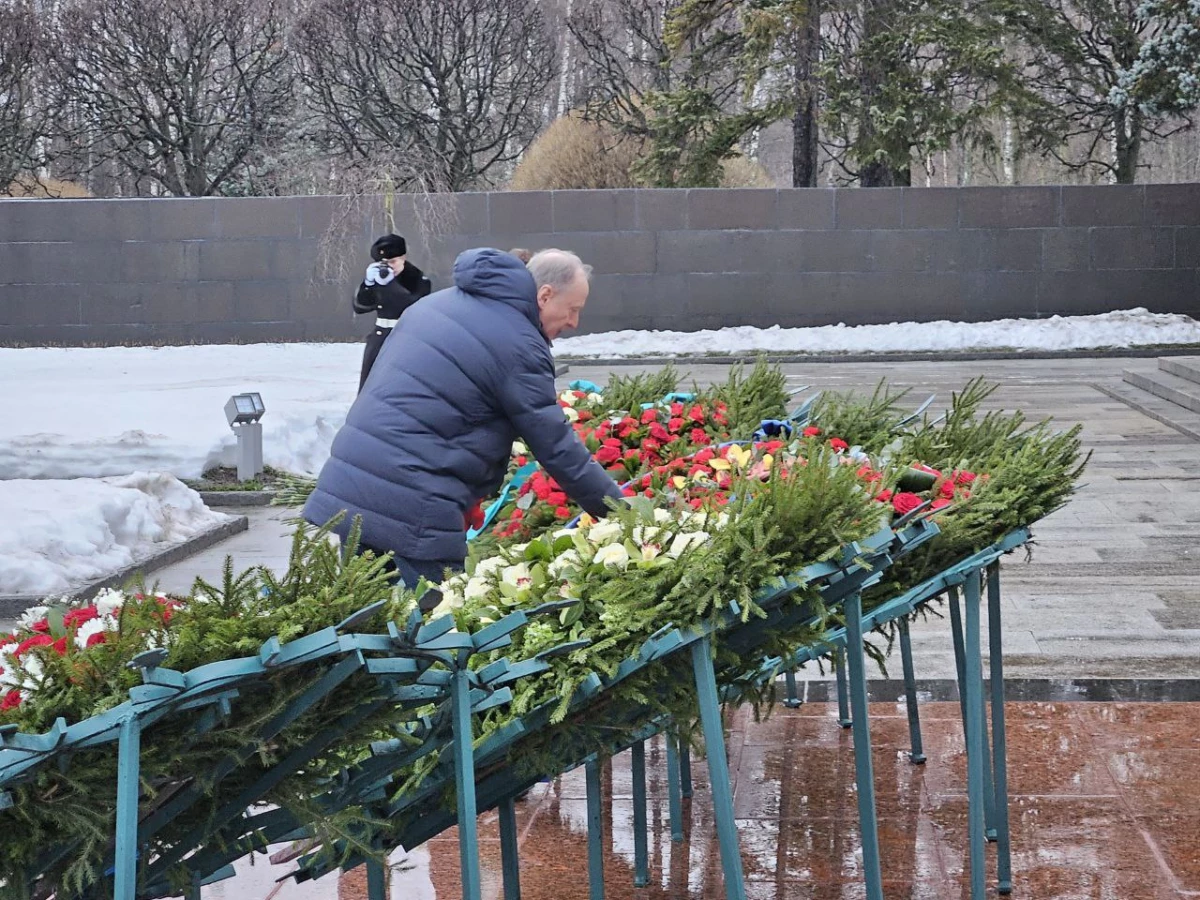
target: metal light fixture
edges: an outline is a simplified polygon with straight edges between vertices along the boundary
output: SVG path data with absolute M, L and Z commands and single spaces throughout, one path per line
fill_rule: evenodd
M 259 421 L 266 411 L 260 394 L 255 391 L 232 396 L 225 405 L 224 410 L 228 423 L 236 435 L 238 450 L 237 475 L 239 481 L 243 482 L 255 479 L 263 470 L 262 427 Z

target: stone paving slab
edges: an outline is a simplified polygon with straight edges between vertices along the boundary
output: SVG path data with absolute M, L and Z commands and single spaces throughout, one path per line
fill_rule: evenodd
M 1085 446 L 1094 453 L 1081 490 L 1070 504 L 1037 526 L 1032 560 L 1016 553 L 1004 561 L 1003 572 L 1007 673 L 1024 677 L 1200 677 L 1200 442 L 1124 403 L 1103 390 L 1120 384 L 1124 369 L 1157 370 L 1155 359 L 1071 359 L 839 364 L 835 363 L 788 364 L 783 367 L 792 386 L 809 385 L 815 390 L 869 390 L 885 376 L 896 387 L 910 387 L 913 406 L 935 392 L 940 405 L 972 378 L 982 374 L 1000 385 L 988 408 L 1022 408 L 1032 421 L 1050 416 L 1065 426 L 1082 421 Z M 238 568 L 262 564 L 278 570 L 287 562 L 292 510 L 251 508 L 249 531 L 156 574 L 162 589 L 184 592 L 195 576 L 219 578 L 225 555 L 232 555 Z M 948 678 L 954 674 L 947 619 L 930 616 L 912 628 L 918 678 Z M 679 364 L 701 385 L 726 378 L 727 366 Z M 563 383 L 578 378 L 604 383 L 610 369 L 574 363 Z M 619 370 L 625 375 L 653 368 L 632 366 Z M 812 668 L 801 677 L 821 678 Z

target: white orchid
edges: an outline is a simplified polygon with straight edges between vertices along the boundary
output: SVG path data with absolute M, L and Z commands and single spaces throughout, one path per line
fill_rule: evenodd
M 518 588 L 527 588 L 531 586 L 532 582 L 531 570 L 527 563 L 522 562 L 515 565 L 509 566 L 502 571 L 501 576 L 501 580 L 506 583 Z
M 664 529 L 659 527 L 637 526 L 632 529 L 631 536 L 634 542 L 640 545 L 661 540 L 661 537 L 665 534 Z
M 629 554 L 623 544 L 615 543 L 603 547 L 598 550 L 593 561 L 607 567 L 613 567 L 624 570 L 628 565 L 630 560 Z
M 641 557 L 643 561 L 650 561 L 660 556 L 662 552 L 662 548 L 661 544 L 655 543 L 646 543 L 641 545 Z

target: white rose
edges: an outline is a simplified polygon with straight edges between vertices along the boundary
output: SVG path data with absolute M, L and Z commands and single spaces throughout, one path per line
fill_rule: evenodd
M 444 595 L 442 601 L 430 612 L 429 616 L 431 620 L 450 615 L 453 611 L 461 606 L 461 600 L 456 603 L 450 595 Z
M 568 567 L 578 567 L 581 563 L 581 559 L 578 552 L 573 548 L 567 550 L 551 561 L 547 568 L 548 575 L 552 578 L 559 578 Z
M 463 594 L 464 599 L 475 599 L 485 597 L 490 589 L 490 582 L 485 578 L 478 575 L 467 580 Z
M 579 413 L 572 407 L 564 407 L 563 409 L 565 416 L 568 421 L 573 423 L 578 421 L 579 417 Z
M 593 525 L 586 531 L 586 536 L 589 541 L 595 544 L 604 544 L 613 540 L 619 537 L 623 528 L 619 522 L 604 520 Z
M 682 533 L 675 536 L 668 551 L 668 555 L 674 558 L 678 558 L 688 549 L 693 546 L 702 545 L 708 540 L 709 536 L 706 532 L 700 531 L 692 532 Z
M 531 575 L 529 565 L 523 562 L 508 567 L 504 569 L 501 575 L 502 581 L 515 587 L 520 588 L 528 588 L 531 584 Z
M 668 510 L 658 507 L 653 510 L 654 521 L 657 523 L 662 524 L 672 520 L 672 515 Z
M 658 527 L 649 527 L 637 526 L 633 528 L 631 535 L 634 542 L 640 545 L 652 542 L 663 533 L 663 529 Z
M 476 565 L 475 572 L 475 576 L 483 576 L 497 572 L 504 568 L 509 563 L 504 557 L 498 556 L 484 558 Z
M 592 392 L 588 393 L 586 399 L 588 403 L 592 404 L 599 403 L 603 401 L 603 397 L 600 393 Z
M 593 561 L 607 567 L 611 566 L 625 570 L 630 560 L 628 552 L 623 545 L 618 543 L 602 547 L 595 556 Z
M 578 399 L 572 390 L 567 390 L 559 395 L 559 400 L 566 404 L 569 407 L 574 407 Z
M 521 441 L 518 440 L 513 442 L 511 450 L 511 454 L 515 456 L 527 455 L 529 451 L 526 445 Z

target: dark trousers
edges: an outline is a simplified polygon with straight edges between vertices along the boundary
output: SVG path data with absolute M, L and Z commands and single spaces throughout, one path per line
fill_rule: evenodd
M 440 584 L 447 569 L 457 572 L 463 569 L 463 560 L 413 560 L 393 555 L 387 567 L 394 580 L 399 582 L 410 588 L 415 588 L 421 576 L 436 586 Z M 441 602 L 440 592 L 431 589 L 422 597 L 419 606 L 424 613 L 430 611 Z M 360 543 L 359 553 L 369 551 L 380 557 L 384 556 L 388 551 Z
M 376 327 L 366 338 L 360 378 L 359 391 L 361 391 L 385 341 L 393 329 Z

